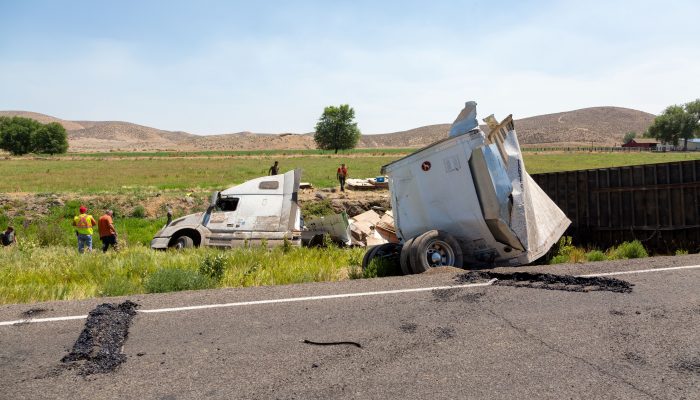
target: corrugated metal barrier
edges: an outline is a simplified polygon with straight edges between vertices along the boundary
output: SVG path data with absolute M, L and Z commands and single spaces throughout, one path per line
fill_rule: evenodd
M 625 241 L 640 240 L 646 248 L 658 252 L 671 253 L 678 249 L 695 252 L 700 250 L 700 160 L 550 173 L 532 175 L 533 178 L 573 222 L 565 235 L 572 236 L 575 243 L 594 246 L 602 250 Z

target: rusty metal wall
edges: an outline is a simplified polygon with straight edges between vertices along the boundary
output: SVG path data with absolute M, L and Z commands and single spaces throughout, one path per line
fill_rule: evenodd
M 532 175 L 532 177 L 573 222 L 566 234 L 572 237 L 577 244 L 595 246 L 601 250 L 625 241 L 640 240 L 648 249 L 669 254 L 680 248 L 692 252 L 700 251 L 700 160 L 550 173 Z

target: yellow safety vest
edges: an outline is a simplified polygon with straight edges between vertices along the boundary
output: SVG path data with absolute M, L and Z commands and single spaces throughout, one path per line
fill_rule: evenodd
M 73 224 L 76 228 L 76 230 L 79 234 L 92 235 L 93 231 L 92 227 L 93 227 L 92 221 L 94 221 L 94 219 L 91 215 L 87 214 L 80 214 L 74 218 L 74 224 Z

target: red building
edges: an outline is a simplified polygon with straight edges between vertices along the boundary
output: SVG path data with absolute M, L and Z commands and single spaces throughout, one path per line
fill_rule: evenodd
M 633 148 L 642 148 L 655 150 L 658 144 L 659 144 L 658 140 L 654 139 L 646 138 L 635 138 L 622 145 L 622 147 Z

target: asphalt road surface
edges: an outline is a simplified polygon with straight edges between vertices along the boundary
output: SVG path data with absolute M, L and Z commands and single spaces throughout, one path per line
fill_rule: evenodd
M 623 271 L 627 273 L 611 276 L 634 284 L 631 294 L 602 291 L 576 292 L 504 286 L 488 281 L 477 287 L 458 282 L 459 270 L 445 270 L 417 276 L 272 287 L 219 290 L 0 307 L 0 398 L 12 399 L 59 398 L 82 399 L 112 398 L 137 399 L 245 398 L 250 399 L 377 399 L 381 398 L 590 399 L 700 399 L 700 266 L 700 255 L 628 261 L 502 269 L 498 272 L 531 271 L 578 275 Z M 111 372 L 81 376 L 76 369 L 66 369 L 60 361 L 76 342 L 86 322 L 82 317 L 102 302 L 118 303 L 128 299 L 139 304 L 122 351 L 127 360 Z M 331 345 L 316 345 L 305 342 L 348 342 Z M 12 323 L 25 318 L 29 309 L 32 322 Z M 78 319 L 45 321 L 70 315 Z M 224 306 L 180 309 L 208 305 Z

